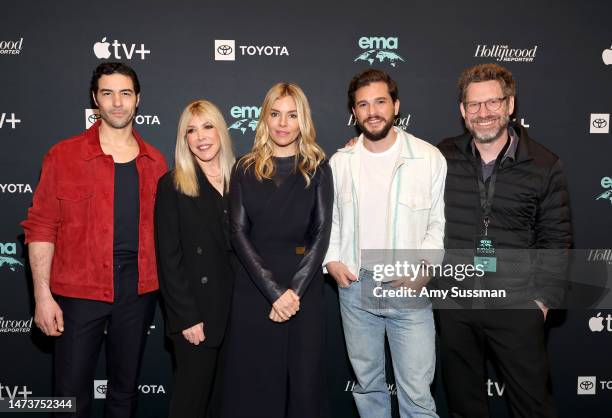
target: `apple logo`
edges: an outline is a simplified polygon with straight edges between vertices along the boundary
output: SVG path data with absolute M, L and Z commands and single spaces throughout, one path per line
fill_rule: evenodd
M 591 331 L 595 332 L 599 332 L 603 331 L 604 327 L 603 323 L 604 319 L 604 318 L 600 317 L 601 313 L 602 312 L 599 312 L 596 317 L 591 317 L 589 321 L 589 327 Z
M 609 49 L 605 49 L 602 53 L 602 59 L 605 65 L 612 65 L 612 47 Z
M 106 37 L 105 37 L 99 42 L 95 43 L 93 49 L 95 54 L 97 58 L 102 59 L 106 59 L 110 57 L 111 53 L 109 47 L 110 47 L 110 43 L 106 42 Z

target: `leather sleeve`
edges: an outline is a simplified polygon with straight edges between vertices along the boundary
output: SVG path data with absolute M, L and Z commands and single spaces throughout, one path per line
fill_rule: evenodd
M 262 292 L 272 305 L 287 289 L 283 289 L 274 279 L 271 271 L 265 267 L 263 260 L 254 247 L 250 239 L 250 235 L 251 223 L 244 204 L 242 188 L 245 177 L 243 176 L 244 172 L 242 165 L 236 163 L 230 182 L 229 200 L 230 216 L 230 232 L 232 245 L 236 254 L 247 271 L 249 275 L 256 285 Z
M 299 265 L 297 271 L 291 281 L 291 287 L 301 298 L 314 276 L 321 271 L 321 266 L 325 257 L 329 245 L 332 225 L 332 216 L 334 196 L 333 180 L 331 168 L 326 161 L 319 166 L 318 180 L 312 182 L 310 187 L 315 187 L 315 206 L 311 215 L 310 238 L 306 252 Z

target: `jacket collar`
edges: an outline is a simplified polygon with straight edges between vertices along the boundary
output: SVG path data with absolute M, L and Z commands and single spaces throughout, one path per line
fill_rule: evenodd
M 101 121 L 99 120 L 84 132 L 85 141 L 82 148 L 82 158 L 87 161 L 97 157 L 105 155 L 100 145 L 99 128 Z M 136 158 L 140 158 L 145 156 L 156 161 L 155 154 L 151 152 L 151 148 L 142 138 L 133 127 L 132 133 L 138 143 L 139 149 L 139 153 Z

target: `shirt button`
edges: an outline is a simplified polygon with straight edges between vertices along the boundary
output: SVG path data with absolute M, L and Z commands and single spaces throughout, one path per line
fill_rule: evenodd
M 199 245 L 196 250 L 197 254 L 200 255 L 203 253 L 203 250 Z
M 201 284 L 207 284 L 208 280 L 209 279 L 205 276 L 201 278 Z

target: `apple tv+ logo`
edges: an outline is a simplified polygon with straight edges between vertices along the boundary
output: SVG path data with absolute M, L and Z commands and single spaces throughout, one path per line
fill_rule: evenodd
M 595 316 L 590 318 L 588 323 L 589 329 L 593 332 L 602 332 L 604 329 L 609 332 L 612 332 L 612 314 L 608 314 L 606 317 L 602 317 L 600 312 Z M 606 326 L 604 326 L 604 321 L 606 322 Z
M 140 60 L 145 60 L 146 54 L 150 54 L 150 50 L 145 49 L 144 44 L 140 43 L 140 48 L 136 50 L 136 44 L 131 44 L 121 43 L 115 39 L 112 43 L 106 41 L 107 37 L 103 37 L 101 41 L 94 44 L 93 49 L 95 56 L 99 59 L 106 59 L 110 58 L 119 59 L 131 59 L 135 54 L 140 55 Z M 112 45 L 112 51 L 110 50 Z

